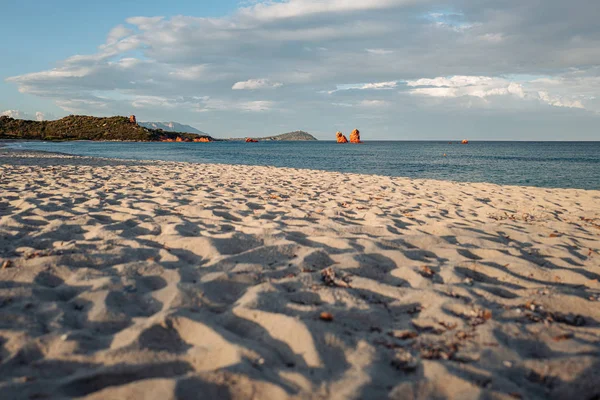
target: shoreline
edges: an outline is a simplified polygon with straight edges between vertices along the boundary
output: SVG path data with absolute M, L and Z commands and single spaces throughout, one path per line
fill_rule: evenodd
M 513 140 L 485 140 L 469 139 L 469 144 L 476 143 L 600 143 L 600 140 Z M 38 141 L 51 143 L 64 142 L 75 142 L 79 141 L 100 142 L 118 142 L 157 143 L 166 143 L 168 142 L 152 141 L 120 140 L 97 140 L 75 139 L 61 140 L 32 139 L 0 137 L 0 142 L 5 141 L 13 142 L 24 141 Z M 446 143 L 454 145 L 462 145 L 461 140 L 453 139 L 401 139 L 395 140 L 385 139 L 371 139 L 360 142 L 363 144 L 373 142 L 437 142 Z M 335 138 L 333 139 L 299 140 L 260 140 L 263 142 L 314 142 L 324 142 L 337 143 Z M 213 138 L 217 142 L 225 142 L 229 141 L 238 142 L 243 141 L 247 138 Z M 193 142 L 184 142 L 188 144 Z M 259 137 L 258 139 L 263 139 Z
M 304 168 L 284 167 L 263 165 L 249 164 L 208 163 L 185 161 L 179 161 L 148 159 L 139 159 L 91 156 L 82 155 L 43 150 L 17 149 L 2 145 L 2 141 L 0 141 L 0 151 L 5 150 L 9 152 L 37 153 L 52 154 L 77 158 L 108 161 L 114 160 L 114 161 L 137 162 L 142 163 L 183 164 L 191 166 L 208 166 L 212 167 L 225 166 L 230 166 L 256 168 L 273 168 L 298 172 L 302 171 L 320 173 L 363 176 L 370 177 L 378 177 L 387 179 L 391 179 L 413 181 L 420 181 L 445 182 L 454 184 L 481 185 L 490 185 L 496 187 L 500 187 L 521 188 L 535 190 L 545 190 L 549 191 L 560 190 L 569 190 L 591 192 L 596 192 L 600 193 L 600 189 L 595 189 L 575 188 L 569 187 L 565 188 L 537 186 L 517 185 L 502 184 L 480 181 L 465 181 L 425 178 L 413 178 L 406 176 L 395 176 L 364 173 L 335 171 L 320 169 Z
M 598 394 L 600 357 L 600 190 L 546 188 L 408 178 L 277 167 L 103 158 L 0 148 L 0 265 L 0 337 L 0 392 L 15 399 L 47 396 L 53 398 L 192 397 L 201 393 L 214 398 L 374 399 L 432 398 L 590 398 Z

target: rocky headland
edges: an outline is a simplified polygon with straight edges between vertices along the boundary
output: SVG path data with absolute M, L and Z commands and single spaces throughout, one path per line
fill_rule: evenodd
M 136 122 L 135 116 L 94 117 L 90 116 L 71 115 L 59 120 L 49 121 L 36 121 L 17 119 L 5 116 L 0 117 L 0 139 L 20 139 L 58 141 L 77 140 L 108 141 L 170 141 L 187 142 L 198 141 L 209 142 L 217 140 L 210 136 L 181 132 L 172 132 L 159 129 L 152 129 L 141 126 Z

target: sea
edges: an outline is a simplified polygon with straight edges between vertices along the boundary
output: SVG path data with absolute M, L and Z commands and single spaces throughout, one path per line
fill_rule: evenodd
M 191 143 L 125 142 L 99 142 L 81 141 L 59 142 L 21 141 L 8 144 L 13 148 L 64 153 L 77 155 L 125 159 L 177 161 L 198 163 L 239 164 L 297 168 L 403 177 L 446 180 L 468 182 L 485 182 L 506 185 L 515 185 L 554 188 L 574 188 L 600 190 L 600 142 L 533 142 L 473 141 L 466 145 L 453 141 L 367 141 L 362 144 L 338 144 L 332 141 L 288 142 L 269 141 L 256 143 L 234 142 Z

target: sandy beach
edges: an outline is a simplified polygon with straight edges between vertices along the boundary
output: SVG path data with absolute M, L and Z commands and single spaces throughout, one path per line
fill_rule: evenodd
M 89 399 L 511 399 L 598 399 L 600 388 L 600 191 L 502 186 L 265 167 L 112 160 L 0 149 L 0 399 L 84 398 Z

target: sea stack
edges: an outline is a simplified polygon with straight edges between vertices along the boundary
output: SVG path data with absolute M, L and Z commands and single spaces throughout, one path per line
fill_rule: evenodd
M 336 134 L 336 137 L 337 143 L 348 143 L 348 140 L 342 132 L 338 131 Z
M 358 129 L 354 129 L 356 130 L 353 130 L 350 136 L 350 142 L 353 143 L 362 143 L 360 139 L 360 132 Z

